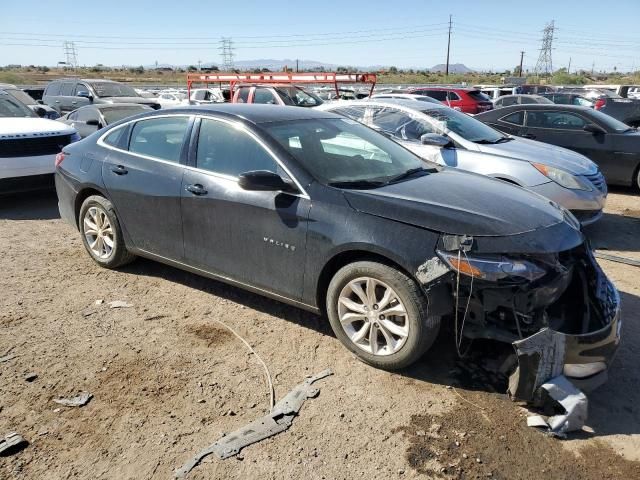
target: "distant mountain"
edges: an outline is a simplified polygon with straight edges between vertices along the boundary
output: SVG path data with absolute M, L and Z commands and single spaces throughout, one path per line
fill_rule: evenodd
M 296 59 L 255 59 L 253 60 L 238 60 L 234 61 L 234 66 L 241 70 L 252 70 L 258 68 L 267 68 L 272 71 L 281 71 L 286 67 L 294 70 L 296 66 Z M 301 70 L 320 69 L 328 71 L 334 71 L 340 66 L 355 68 L 364 71 L 371 71 L 388 70 L 391 65 L 380 65 L 358 66 L 343 64 L 326 63 L 313 60 L 298 59 L 298 65 Z M 474 71 L 463 64 L 458 63 L 449 65 L 449 73 L 459 74 L 470 73 Z M 426 70 L 433 72 L 445 72 L 445 64 L 438 64 Z M 186 68 L 190 65 L 180 65 L 158 64 L 158 68 Z M 216 62 L 201 62 L 201 68 L 209 68 L 213 66 L 220 68 L 220 64 Z M 415 70 L 420 70 L 425 67 L 409 67 Z M 157 65 L 148 65 L 144 68 L 151 69 Z
M 449 64 L 449 73 L 464 74 L 473 72 L 473 70 L 468 68 L 463 64 Z M 445 72 L 446 66 L 445 64 L 438 64 L 428 69 L 432 72 Z

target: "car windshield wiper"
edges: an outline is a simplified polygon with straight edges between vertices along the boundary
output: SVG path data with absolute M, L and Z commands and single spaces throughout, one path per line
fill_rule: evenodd
M 417 167 L 408 170 L 387 180 L 387 184 L 393 183 L 410 177 L 421 172 L 430 173 L 434 170 L 428 170 L 422 167 Z
M 360 180 L 342 181 L 334 182 L 330 182 L 329 186 L 340 188 L 344 188 L 363 189 L 376 188 L 384 185 L 387 183 L 382 181 L 368 180 L 362 179 Z
M 480 144 L 494 144 L 501 143 L 503 142 L 513 140 L 509 137 L 499 137 L 499 138 L 495 140 L 483 139 L 473 140 L 473 143 Z

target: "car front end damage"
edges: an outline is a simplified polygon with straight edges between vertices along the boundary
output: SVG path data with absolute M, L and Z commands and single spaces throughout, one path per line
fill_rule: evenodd
M 509 393 L 513 399 L 534 402 L 541 386 L 550 379 L 563 375 L 579 388 L 586 390 L 593 389 L 606 381 L 608 368 L 619 345 L 621 326 L 619 293 L 597 263 L 586 241 L 576 229 L 563 228 L 565 234 L 563 238 L 554 237 L 563 246 L 555 252 L 544 245 L 540 231 L 514 236 L 514 243 L 528 244 L 528 252 L 519 254 L 505 253 L 505 241 L 510 237 L 474 238 L 470 236 L 442 235 L 436 257 L 432 258 L 418 269 L 417 278 L 422 283 L 432 305 L 444 312 L 448 305 L 435 298 L 446 292 L 450 293 L 449 311 L 456 319 L 456 335 L 470 339 L 491 339 L 512 344 L 518 363 L 509 379 Z

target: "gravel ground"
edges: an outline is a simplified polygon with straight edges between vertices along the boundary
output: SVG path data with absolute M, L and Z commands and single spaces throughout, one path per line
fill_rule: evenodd
M 333 337 L 325 319 L 229 286 L 142 259 L 117 272 L 99 269 L 84 251 L 77 232 L 58 218 L 54 194 L 0 198 L 0 356 L 14 356 L 0 364 L 0 434 L 18 430 L 31 444 L 22 452 L 0 459 L 0 478 L 51 479 L 130 479 L 171 478 L 173 470 L 221 436 L 268 412 L 269 396 L 261 366 L 239 340 L 212 320 L 219 319 L 237 330 L 256 350 L 271 369 L 278 399 L 309 375 L 330 367 L 335 374 L 317 383 L 321 395 L 306 402 L 290 430 L 242 450 L 242 456 L 222 461 L 209 457 L 191 472 L 189 479 L 497 478 L 612 479 L 640 478 L 640 347 L 640 268 L 602 260 L 602 265 L 621 291 L 624 313 L 623 341 L 608 384 L 590 395 L 589 429 L 562 443 L 525 426 L 524 410 L 503 395 L 504 381 L 485 367 L 485 355 L 495 351 L 494 345 L 477 344 L 469 360 L 459 361 L 453 355 L 452 341 L 445 328 L 435 348 L 411 369 L 398 373 L 381 372 L 359 362 Z M 586 229 L 595 247 L 640 260 L 640 196 L 629 190 L 614 190 L 603 221 Z M 63 407 L 51 400 L 90 391 L 94 398 L 82 408 Z M 107 302 L 125 300 L 131 307 L 111 309 Z

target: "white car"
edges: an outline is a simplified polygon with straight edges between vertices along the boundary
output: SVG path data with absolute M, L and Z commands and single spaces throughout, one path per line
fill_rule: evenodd
M 0 94 L 0 193 L 12 193 L 20 191 L 52 186 L 56 155 L 68 144 L 81 139 L 74 128 L 56 121 L 40 118 L 29 108 L 12 97 L 6 94 Z
M 167 92 L 163 92 L 158 94 L 157 99 L 160 104 L 162 108 L 172 108 L 172 107 L 188 105 L 189 103 L 188 99 L 186 94 L 182 93 Z
M 200 89 L 192 89 L 190 97 L 191 103 L 197 105 L 204 104 L 219 103 L 226 102 L 221 88 L 202 88 Z

